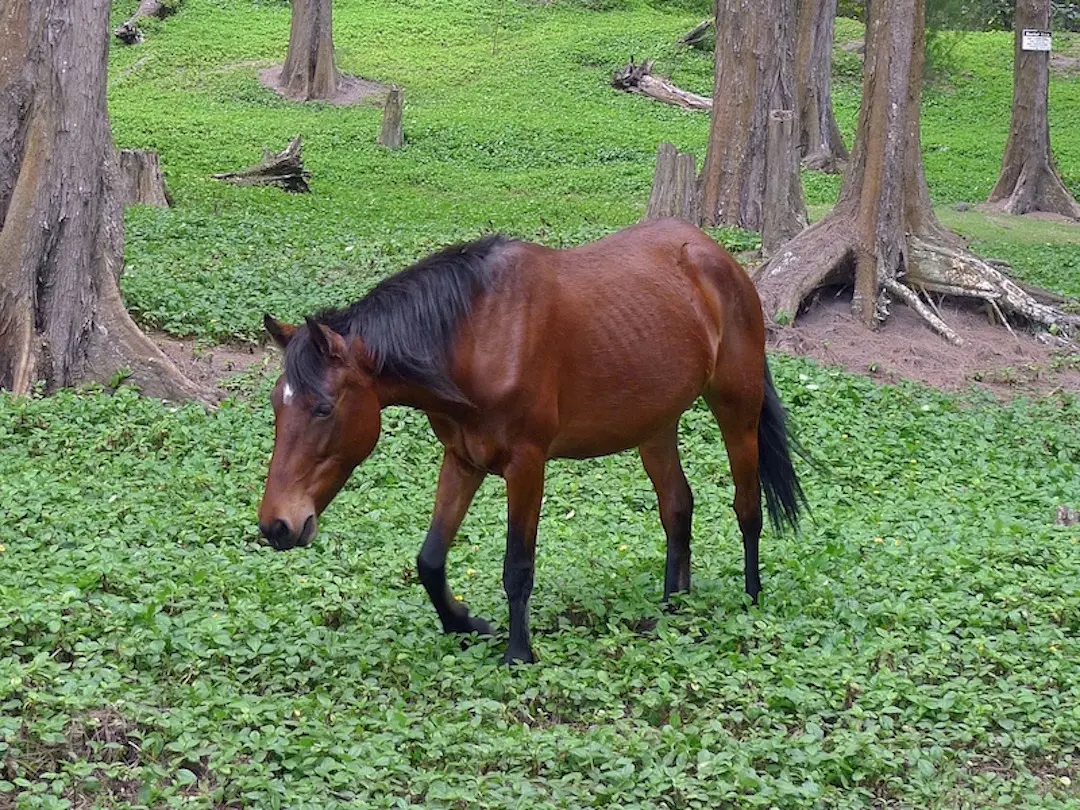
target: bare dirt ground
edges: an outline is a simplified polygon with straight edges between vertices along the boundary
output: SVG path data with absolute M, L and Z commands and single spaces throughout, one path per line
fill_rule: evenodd
M 379 104 L 385 103 L 390 88 L 377 82 L 362 78 L 341 74 L 338 84 L 337 94 L 326 102 L 339 106 L 351 106 L 367 102 Z M 258 78 L 261 83 L 284 97 L 288 97 L 281 84 L 282 65 L 278 65 L 258 71 Z
M 895 303 L 885 326 L 873 332 L 855 321 L 850 314 L 850 294 L 824 290 L 807 312 L 769 338 L 770 349 L 810 357 L 824 364 L 838 367 L 888 383 L 906 379 L 948 391 L 975 388 L 985 389 L 1004 400 L 1023 395 L 1046 395 L 1060 391 L 1080 393 L 1080 355 L 1067 353 L 1043 342 L 1016 326 L 1014 336 L 1002 326 L 992 324 L 984 311 L 946 303 L 941 310 L 947 322 L 962 336 L 964 346 L 953 346 L 928 329 L 919 317 L 906 307 Z
M 276 362 L 276 358 L 267 347 L 251 345 L 205 345 L 193 340 L 182 340 L 159 333 L 151 333 L 150 337 L 174 364 L 192 381 L 208 387 L 216 387 L 225 379 L 255 367 Z

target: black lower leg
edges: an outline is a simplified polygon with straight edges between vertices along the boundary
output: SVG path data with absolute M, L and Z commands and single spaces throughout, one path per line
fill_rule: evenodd
M 439 617 L 445 633 L 464 633 L 477 632 L 481 634 L 490 634 L 491 630 L 487 622 L 477 617 L 470 616 L 468 608 L 453 597 L 447 582 L 445 563 L 446 556 L 444 543 L 439 535 L 433 530 L 428 536 L 417 558 L 417 568 L 419 577 Z
M 503 582 L 509 605 L 510 625 L 508 647 L 504 659 L 507 664 L 516 661 L 530 663 L 536 660 L 531 648 L 529 620 L 529 599 L 534 585 L 534 567 L 531 560 L 514 561 L 507 558 L 504 568 Z
M 761 590 L 759 567 L 759 540 L 762 529 L 762 517 L 759 508 L 756 513 L 746 518 L 739 518 L 739 524 L 743 539 L 744 551 L 745 589 L 754 604 L 758 604 L 758 597 Z
M 690 588 L 691 554 L 691 508 L 679 509 L 671 521 L 671 530 L 667 532 L 667 547 L 664 592 L 664 601 L 668 602 L 673 594 L 688 592 Z

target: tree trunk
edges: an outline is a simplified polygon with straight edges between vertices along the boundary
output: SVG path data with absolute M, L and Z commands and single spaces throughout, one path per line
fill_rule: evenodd
M 763 200 L 767 173 L 766 160 L 769 112 L 779 109 L 794 109 L 795 0 L 763 0 L 750 4 L 740 0 L 715 0 L 717 39 L 712 113 L 709 141 L 701 179 L 703 220 L 709 225 L 731 225 L 759 231 L 763 221 Z
M 696 163 L 693 153 L 680 153 L 673 144 L 665 142 L 659 146 L 652 190 L 647 206 L 646 219 L 665 217 L 679 218 L 700 226 L 700 206 L 697 198 Z
M 337 92 L 340 77 L 334 61 L 331 0 L 293 0 L 289 45 L 280 80 L 283 92 L 289 98 L 302 101 L 333 98 Z
M 985 300 L 994 307 L 1063 332 L 1080 320 L 1036 299 L 1000 271 L 963 249 L 960 240 L 941 226 L 932 208 L 922 162 L 919 132 L 919 115 L 924 57 L 925 0 L 894 0 L 888 3 L 875 2 L 869 5 L 862 105 L 851 161 L 837 204 L 831 213 L 783 247 L 755 276 L 766 316 L 773 324 L 791 320 L 813 289 L 834 282 L 854 282 L 853 311 L 868 326 L 885 320 L 893 297 L 900 298 L 950 341 L 961 342 L 958 336 L 917 293 L 930 291 Z
M 106 111 L 106 64 L 109 34 L 109 1 L 101 0 L 9 0 L 0 19 L 0 112 L 0 257 L 0 387 L 22 394 L 41 381 L 50 390 L 86 381 L 107 382 L 125 367 L 146 393 L 171 399 L 205 394 L 187 380 L 136 327 L 123 307 L 117 283 L 122 267 L 123 219 L 117 187 L 117 161 Z
M 122 205 L 146 205 L 158 207 L 170 207 L 170 200 L 164 183 L 157 151 L 122 149 L 118 151 L 119 171 L 118 183 L 120 188 L 119 194 Z
M 393 87 L 389 93 L 384 108 L 382 126 L 378 139 L 378 143 L 385 148 L 392 150 L 400 149 L 404 146 L 403 129 L 403 94 L 401 88 Z
M 1022 50 L 1022 33 L 1024 29 L 1050 30 L 1051 0 L 1016 0 L 1014 84 L 1011 127 L 999 178 L 989 198 L 989 203 L 1011 214 L 1023 214 L 1034 211 L 1052 212 L 1080 220 L 1080 207 L 1062 182 L 1056 170 L 1050 146 L 1048 114 L 1049 66 L 1050 53 L 1043 51 Z
M 799 155 L 807 168 L 835 173 L 848 158 L 848 153 L 836 122 L 831 101 L 831 61 L 837 0 L 799 0 L 798 23 L 795 58 L 797 109 L 799 113 Z

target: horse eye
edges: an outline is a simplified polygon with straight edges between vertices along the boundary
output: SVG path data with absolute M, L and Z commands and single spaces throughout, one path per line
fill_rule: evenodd
M 312 413 L 315 418 L 325 418 L 331 415 L 333 408 L 332 404 L 324 403 L 320 403 L 314 407 Z

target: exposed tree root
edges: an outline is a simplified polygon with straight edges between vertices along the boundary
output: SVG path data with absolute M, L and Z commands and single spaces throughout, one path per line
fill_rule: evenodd
M 86 378 L 106 383 L 116 378 L 122 368 L 131 373 L 124 380 L 139 387 L 142 393 L 149 396 L 172 401 L 196 399 L 208 404 L 215 404 L 219 396 L 214 391 L 194 383 L 181 373 L 173 363 L 138 327 L 131 319 L 120 297 L 118 288 L 114 286 L 109 290 L 103 290 L 99 301 L 98 320 L 87 347 Z
M 939 314 L 928 293 L 984 301 L 1008 327 L 1007 315 L 1045 328 L 1052 337 L 1064 345 L 1075 345 L 1072 337 L 1080 327 L 1080 317 L 1036 298 L 1037 290 L 1025 289 L 996 267 L 962 248 L 909 235 L 906 241 L 904 269 L 893 277 L 883 266 L 878 268 L 879 298 L 876 319 L 880 322 L 887 317 L 890 296 L 901 300 L 924 319 L 931 328 L 951 342 L 959 345 L 963 341 Z M 773 324 L 787 323 L 795 316 L 803 302 L 819 286 L 836 283 L 850 283 L 854 278 L 855 256 L 867 254 L 856 242 L 848 220 L 838 216 L 830 216 L 805 231 L 789 243 L 754 275 L 767 319 Z M 926 295 L 926 301 L 920 299 L 918 292 Z

